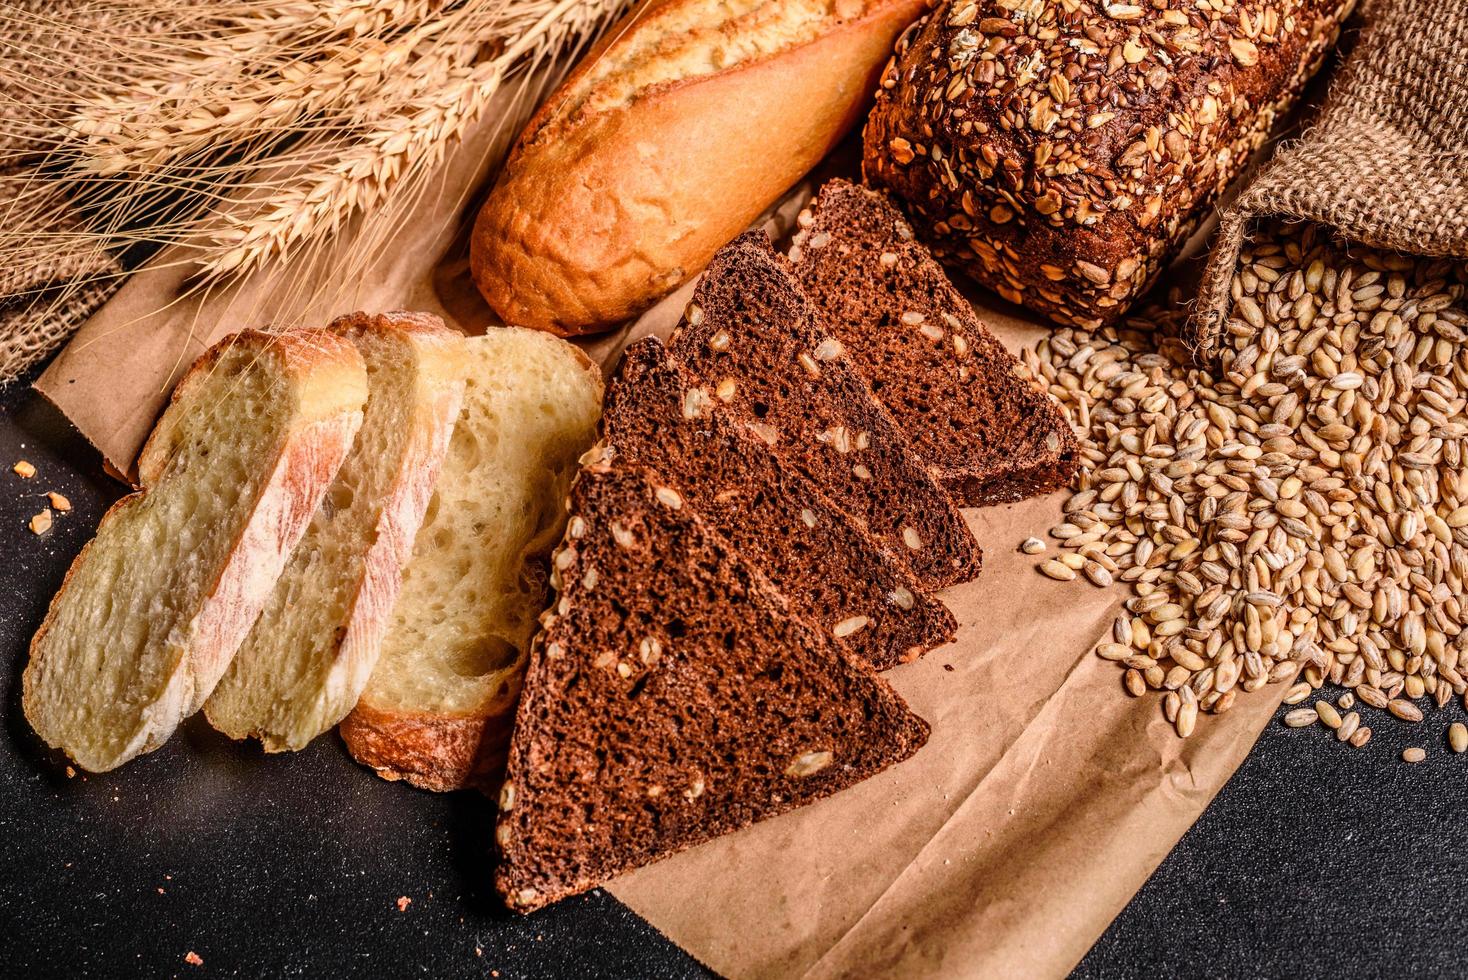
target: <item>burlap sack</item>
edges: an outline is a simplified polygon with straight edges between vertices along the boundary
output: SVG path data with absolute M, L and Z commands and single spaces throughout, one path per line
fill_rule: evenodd
M 1346 240 L 1423 256 L 1468 257 L 1468 30 L 1468 4 L 1460 0 L 1370 0 L 1361 5 L 1362 32 L 1354 49 L 1334 78 L 1319 119 L 1299 140 L 1283 144 L 1273 159 L 1224 214 L 1200 291 L 1193 321 L 1194 341 L 1202 357 L 1211 354 L 1232 306 L 1230 287 L 1242 243 L 1258 221 L 1273 219 L 1305 219 L 1325 224 Z
M 136 25 L 137 16 L 105 4 L 64 6 L 53 0 L 13 0 L 0 5 L 0 38 L 3 42 L 5 70 L 0 76 L 0 255 L 0 385 L 17 379 L 67 339 L 119 287 L 125 273 L 115 254 L 87 233 L 71 201 L 48 178 L 53 163 L 49 155 L 66 130 L 68 106 L 55 100 L 56 90 L 66 91 L 72 79 L 89 79 L 100 63 L 99 51 L 112 42 L 111 25 L 119 16 L 129 19 L 129 44 L 149 35 Z M 65 18 L 68 30 L 56 30 L 57 18 Z
M 0 384 L 17 379 L 71 336 L 120 285 L 124 272 L 115 255 L 84 236 L 66 197 L 23 173 L 0 174 L 0 243 L 6 257 L 0 268 Z M 42 202 L 24 200 L 24 195 L 39 191 L 47 196 Z

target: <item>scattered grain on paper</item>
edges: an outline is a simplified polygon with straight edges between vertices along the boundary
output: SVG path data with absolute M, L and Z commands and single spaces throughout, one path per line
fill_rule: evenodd
M 1061 581 L 1069 581 L 1076 579 L 1076 571 L 1056 559 L 1049 559 L 1039 565 L 1041 572 L 1050 578 Z
M 1059 401 L 1081 440 L 1082 468 L 1052 536 L 1061 552 L 1036 568 L 1060 581 L 1108 579 L 1131 590 L 1111 635 L 1134 651 L 1118 661 L 1129 694 L 1140 684 L 1162 698 L 1164 714 L 1176 726 L 1185 689 L 1199 714 L 1226 710 L 1238 694 L 1289 681 L 1286 704 L 1300 705 L 1329 684 L 1344 696 L 1286 712 L 1284 724 L 1299 727 L 1321 721 L 1358 749 L 1372 737 L 1362 712 L 1388 712 L 1402 722 L 1422 721 L 1424 708 L 1468 697 L 1468 288 L 1468 264 L 1452 259 L 1419 259 L 1353 246 L 1347 253 L 1314 224 L 1262 228 L 1244 248 L 1231 287 L 1233 305 L 1206 366 L 1179 339 L 1188 313 L 1183 293 L 1099 332 L 1060 329 L 1023 354 L 1025 372 Z

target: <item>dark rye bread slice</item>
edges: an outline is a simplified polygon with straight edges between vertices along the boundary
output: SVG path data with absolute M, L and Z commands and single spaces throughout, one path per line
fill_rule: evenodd
M 840 645 L 882 670 L 913 659 L 953 638 L 957 621 L 942 603 L 923 593 L 905 570 L 773 450 L 723 414 L 715 393 L 695 384 L 671 358 L 661 341 L 650 336 L 628 347 L 608 391 L 602 418 L 603 436 L 614 463 L 652 469 L 788 598 L 792 611 L 837 639 Z
M 824 328 L 842 344 L 934 475 L 962 507 L 1011 502 L 1060 489 L 1074 476 L 1079 460 L 1077 441 L 1056 402 L 1017 373 L 1020 364 L 978 318 L 925 247 L 916 241 L 904 216 L 881 193 L 840 179 L 827 182 L 804 214 L 790 252 L 792 268 L 807 296 L 822 310 Z
M 822 333 L 817 314 L 762 231 L 742 234 L 713 257 L 669 345 L 673 355 L 699 382 L 721 397 L 728 411 L 781 453 L 908 568 L 924 588 L 937 588 L 976 577 L 981 563 L 981 550 L 949 496 L 930 476 L 891 417 L 874 398 L 863 375 L 853 366 L 837 342 Z
M 671 490 L 653 483 L 650 471 L 593 466 L 583 471 L 572 491 L 567 537 L 557 558 L 561 594 L 534 645 L 516 720 L 496 832 L 501 857 L 495 883 L 511 907 L 525 912 L 595 886 L 614 876 L 755 822 L 828 796 L 909 757 L 925 743 L 930 729 L 867 664 L 842 652 L 829 638 L 790 614 L 764 577 Z

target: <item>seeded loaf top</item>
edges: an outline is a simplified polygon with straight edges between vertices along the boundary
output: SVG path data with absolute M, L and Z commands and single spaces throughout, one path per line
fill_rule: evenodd
M 874 399 L 866 381 L 836 341 L 822 332 L 816 312 L 762 232 L 740 235 L 714 257 L 669 345 L 672 353 L 700 383 L 713 392 L 726 391 L 725 410 L 776 449 L 909 568 L 924 587 L 935 588 L 976 577 L 981 563 L 981 550 L 946 492 L 934 481 L 888 413 Z
M 952 639 L 956 625 L 951 613 L 938 601 L 923 593 L 909 574 L 771 448 L 722 416 L 718 394 L 691 382 L 655 337 L 630 345 L 608 390 L 602 423 L 609 456 L 618 464 L 649 468 L 735 546 L 747 561 L 766 575 L 799 616 L 881 670 L 909 660 Z
M 1229 2 L 1100 2 L 1096 0 L 946 0 L 904 34 L 883 78 L 864 135 L 864 174 L 901 200 L 939 256 L 1005 297 L 1065 323 L 1093 330 L 1120 317 L 1155 278 L 1217 196 L 1241 171 L 1328 53 L 1354 0 L 1233 0 Z
M 839 791 L 911 756 L 926 740 L 929 728 L 872 669 L 784 610 L 784 604 L 735 547 L 708 527 L 674 489 L 654 483 L 647 471 L 593 466 L 582 473 L 572 491 L 567 537 L 557 557 L 561 594 L 534 646 L 517 715 L 496 835 L 501 854 L 495 883 L 511 907 L 524 912 L 590 888 L 620 873 Z
M 823 327 L 844 346 L 934 476 L 962 507 L 1015 501 L 1061 488 L 1074 473 L 1078 460 L 1075 436 L 1053 399 L 1016 373 L 1019 363 L 976 316 L 885 194 L 835 179 L 824 186 L 810 208 L 802 213 L 790 256 L 796 277 L 823 315 Z

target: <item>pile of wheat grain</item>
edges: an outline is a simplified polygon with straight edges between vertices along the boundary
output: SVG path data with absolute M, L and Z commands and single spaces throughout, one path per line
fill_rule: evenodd
M 1187 311 L 1178 299 L 1098 334 L 1061 330 L 1025 355 L 1026 366 L 1060 401 L 1083 440 L 1085 464 L 1062 524 L 1050 531 L 1063 550 L 1037 567 L 1053 578 L 1128 583 L 1134 594 L 1097 654 L 1119 665 L 1125 690 L 1138 697 L 1160 692 L 1162 710 L 1181 736 L 1192 734 L 1200 712 L 1226 712 L 1240 692 L 1295 679 L 1286 701 L 1302 704 L 1329 683 L 1346 693 L 1287 714 L 1287 724 L 1323 724 L 1357 748 L 1370 739 L 1371 711 L 1412 723 L 1423 720 L 1422 703 L 1442 705 L 1468 690 L 1465 584 L 1468 580 L 1468 358 L 1468 266 L 1458 261 L 1422 260 L 1334 243 L 1315 225 L 1294 224 L 1263 231 L 1244 251 L 1233 285 L 1234 308 L 1217 365 L 1198 368 L 1177 337 Z M 1455 728 L 1450 738 L 1455 752 L 1468 745 Z

